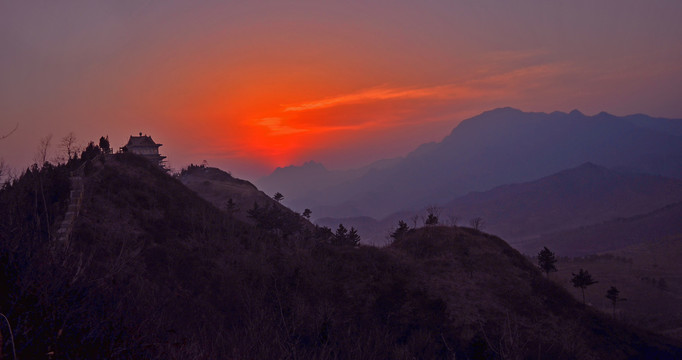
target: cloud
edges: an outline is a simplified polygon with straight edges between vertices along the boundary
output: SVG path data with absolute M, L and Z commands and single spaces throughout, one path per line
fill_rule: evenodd
M 268 117 L 257 120 L 256 124 L 265 127 L 269 129 L 271 135 L 287 135 L 304 132 L 309 130 L 296 128 L 286 125 L 282 125 L 282 119 L 278 117 Z
M 384 86 L 365 89 L 352 93 L 339 95 L 285 107 L 282 112 L 298 112 L 328 108 L 351 104 L 359 104 L 390 100 L 440 99 L 463 100 L 494 96 L 498 97 L 506 94 L 502 90 L 510 86 L 519 87 L 526 87 L 535 85 L 541 79 L 546 79 L 570 71 L 566 63 L 547 63 L 545 64 L 534 64 L 515 68 L 510 70 L 484 75 L 472 79 L 441 85 L 426 87 L 388 87 Z M 513 56 L 518 58 L 531 57 L 536 54 L 504 54 L 508 57 Z
M 326 108 L 349 104 L 354 104 L 397 99 L 441 98 L 450 98 L 460 96 L 466 96 L 471 89 L 464 87 L 453 85 L 438 86 L 417 88 L 397 88 L 379 87 L 362 90 L 358 92 L 331 97 L 313 101 L 297 105 L 289 106 L 284 109 L 285 112 L 303 111 Z

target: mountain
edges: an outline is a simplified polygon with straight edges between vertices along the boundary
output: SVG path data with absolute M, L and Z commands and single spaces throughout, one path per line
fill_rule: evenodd
M 486 231 L 502 236 L 513 245 L 542 234 L 643 214 L 682 200 L 682 180 L 607 168 L 591 163 L 586 163 L 577 167 L 569 169 L 529 182 L 504 185 L 482 192 L 473 192 L 438 206 L 441 223 L 448 223 L 456 219 L 462 224 L 478 216 L 484 220 Z M 324 218 L 317 221 L 319 225 L 333 226 L 339 223 L 356 227 L 368 242 L 383 243 L 386 234 L 396 227 L 399 220 L 409 221 L 414 215 L 426 215 L 426 209 L 412 212 L 398 212 L 378 221 L 372 221 L 367 218 Z
M 399 209 L 417 209 L 433 204 L 443 203 L 473 191 L 484 191 L 500 185 L 529 181 L 589 162 L 612 168 L 618 168 L 682 179 L 682 138 L 679 131 L 681 120 L 659 119 L 642 115 L 619 117 L 602 112 L 591 117 L 578 112 L 529 113 L 510 108 L 502 108 L 486 112 L 463 121 L 442 142 L 423 145 L 393 166 L 368 173 L 361 177 L 327 189 L 324 193 L 297 198 L 297 203 L 306 203 L 318 217 L 370 216 L 379 219 Z
M 652 243 L 672 238 L 682 238 L 682 202 L 677 202 L 656 210 L 636 216 L 615 219 L 596 224 L 560 231 L 545 234 L 516 244 L 516 247 L 530 254 L 536 253 L 544 246 L 549 247 L 558 254 L 562 256 L 581 256 L 608 251 L 614 251 L 638 244 Z
M 360 168 L 340 171 L 333 171 L 327 170 L 323 164 L 313 161 L 309 161 L 300 166 L 296 166 L 278 167 L 269 175 L 257 180 L 255 184 L 269 194 L 279 192 L 285 195 L 285 202 L 293 206 L 301 211 L 306 208 L 305 203 L 298 203 L 296 199 L 324 192 L 328 188 L 333 187 L 360 177 L 372 171 L 387 168 L 400 161 L 400 158 L 380 160 Z
M 133 154 L 99 155 L 70 160 L 69 164 L 36 166 L 0 189 L 0 307 L 14 330 L 14 340 L 19 358 L 248 358 L 257 359 L 290 358 L 342 359 L 371 358 L 525 358 L 539 355 L 546 358 L 680 358 L 682 346 L 675 341 L 630 327 L 580 303 L 558 285 L 546 279 L 532 263 L 497 237 L 466 228 L 430 227 L 410 230 L 385 249 L 334 245 L 334 235 L 325 229 L 286 231 L 287 223 L 258 222 L 254 226 L 231 217 L 152 164 Z M 74 222 L 68 236 L 54 238 L 49 235 L 69 218 Z M 72 218 L 63 214 L 76 211 Z M 82 184 L 81 190 L 69 188 Z

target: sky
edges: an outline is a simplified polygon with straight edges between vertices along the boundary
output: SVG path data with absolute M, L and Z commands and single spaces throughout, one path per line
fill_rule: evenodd
M 682 119 L 682 0 L 503 1 L 475 0 L 421 1 L 92 1 L 0 1 L 0 137 L 16 129 L 0 142 L 0 158 L 16 172 L 34 163 L 40 140 L 52 135 L 51 158 L 56 159 L 62 154 L 61 139 L 72 131 L 82 146 L 107 134 L 114 148 L 125 145 L 129 136 L 141 132 L 152 136 L 173 169 L 204 161 L 252 181 L 280 166 L 315 160 L 332 169 L 356 168 L 377 160 L 405 155 L 421 144 L 442 139 L 462 120 L 493 108 L 510 106 L 526 111 L 570 111 L 576 108 L 589 115 L 604 111 L 619 115 L 640 113 Z

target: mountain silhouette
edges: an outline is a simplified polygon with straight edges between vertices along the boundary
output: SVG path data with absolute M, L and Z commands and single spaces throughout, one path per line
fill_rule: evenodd
M 438 204 L 441 223 L 456 221 L 466 225 L 471 218 L 480 217 L 485 221 L 485 229 L 506 239 L 513 245 L 546 233 L 599 223 L 618 218 L 630 217 L 653 211 L 675 202 L 682 201 L 682 180 L 653 175 L 610 169 L 591 163 L 586 163 L 577 167 L 559 172 L 530 182 L 503 185 L 483 192 L 473 192 L 442 204 Z M 415 211 L 403 211 L 395 213 L 379 221 L 366 217 L 338 218 L 322 218 L 317 221 L 320 225 L 332 226 L 341 223 L 356 227 L 368 243 L 384 244 L 386 236 L 400 220 L 408 221 L 416 215 L 425 216 L 426 209 Z M 602 248 L 594 247 L 595 251 Z
M 531 113 L 509 108 L 499 108 L 463 121 L 441 142 L 424 144 L 392 166 L 367 173 L 363 176 L 328 188 L 322 193 L 307 194 L 289 201 L 293 208 L 308 207 L 319 217 L 330 217 L 368 216 L 380 219 L 399 209 L 416 209 L 432 204 L 444 203 L 472 191 L 484 191 L 500 185 L 529 181 L 589 162 L 612 168 L 617 168 L 682 179 L 682 138 L 680 134 L 681 120 L 662 119 L 639 115 L 620 117 L 603 112 L 593 116 L 587 116 L 578 111 L 545 113 Z

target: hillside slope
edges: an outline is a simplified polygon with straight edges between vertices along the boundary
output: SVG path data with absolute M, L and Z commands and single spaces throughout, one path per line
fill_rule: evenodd
M 558 286 L 546 280 L 533 265 L 499 238 L 465 228 L 436 227 L 411 230 L 388 248 L 336 246 L 329 240 L 334 236 L 326 229 L 287 231 L 277 228 L 252 226 L 226 215 L 177 181 L 140 158 L 130 154 L 96 159 L 85 166 L 83 209 L 69 244 L 54 243 L 39 236 L 32 240 L 10 230 L 19 225 L 36 223 L 30 212 L 18 217 L 11 199 L 31 198 L 32 186 L 18 187 L 11 185 L 0 190 L 0 201 L 8 216 L 0 217 L 0 277 L 3 290 L 0 304 L 13 325 L 20 358 L 80 358 L 152 358 L 175 359 L 198 358 L 306 358 L 329 359 L 497 358 L 522 357 L 617 359 L 637 357 L 680 357 L 680 346 L 627 327 L 581 305 Z M 27 211 L 35 204 L 28 200 Z M 32 181 L 31 174 L 21 181 Z
M 608 251 L 619 250 L 632 245 L 657 242 L 670 238 L 682 236 L 682 202 L 677 202 L 644 214 L 625 218 L 620 218 L 596 224 L 555 232 L 544 234 L 538 237 L 516 244 L 518 248 L 529 253 L 536 253 L 544 246 L 552 247 L 560 256 L 581 256 Z

